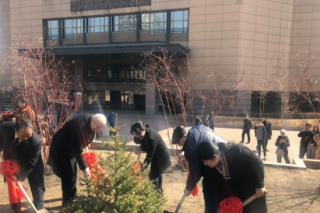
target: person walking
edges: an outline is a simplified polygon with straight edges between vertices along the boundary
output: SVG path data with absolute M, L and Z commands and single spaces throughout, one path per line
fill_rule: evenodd
M 149 175 L 150 180 L 154 181 L 158 192 L 161 193 L 162 191 L 162 175 L 165 170 L 171 165 L 170 159 L 170 155 L 169 150 L 158 132 L 148 127 L 140 121 L 134 123 L 131 127 L 130 133 L 134 136 L 134 142 L 140 144 L 141 150 L 147 153 L 147 155 L 142 166 L 142 170 L 145 170 L 151 163 L 151 169 Z
M 108 124 L 109 122 L 110 127 L 114 128 L 115 123 L 117 114 L 113 111 L 111 112 L 110 112 L 107 118 Z M 109 136 L 114 136 L 114 132 L 110 130 L 109 132 Z
M 267 133 L 265 128 L 263 124 L 261 123 L 262 119 L 257 119 L 257 123 L 255 127 L 255 136 L 257 140 L 257 148 L 259 159 L 261 156 L 261 148 L 262 146 L 264 156 L 263 160 L 267 160 L 266 150 L 265 143 L 266 139 L 267 141 Z
M 300 142 L 300 147 L 299 158 L 302 159 L 303 159 L 307 152 L 309 143 L 313 140 L 314 133 L 311 129 L 311 125 L 308 123 L 306 124 L 305 125 L 305 129 L 299 132 L 298 137 L 302 138 L 301 139 Z
M 90 145 L 94 139 L 96 132 L 99 132 L 106 124 L 106 117 L 102 114 L 83 114 L 66 122 L 63 127 L 56 132 L 53 136 L 50 149 L 48 163 L 52 168 L 53 172 L 61 179 L 63 198 L 62 202 L 63 206 L 72 201 L 76 194 L 77 190 L 76 186 L 77 178 L 77 163 L 85 178 L 91 178 L 91 174 L 83 156 L 83 149 Z
M 247 144 L 251 143 L 250 142 L 250 131 L 252 127 L 252 123 L 251 120 L 250 120 L 248 115 L 246 115 L 243 122 L 242 135 L 242 139 L 240 143 L 243 143 L 244 142 L 245 134 L 247 134 L 247 138 L 248 138 Z
M 213 130 L 214 132 L 215 124 L 215 116 L 212 112 L 209 117 L 209 128 Z
M 262 123 L 264 124 L 267 134 L 267 138 L 265 142 L 266 151 L 269 151 L 267 147 L 268 145 L 268 141 L 271 140 L 272 134 L 272 123 L 269 122 L 269 118 L 267 117 Z
M 277 139 L 275 145 L 277 148 L 276 152 L 277 158 L 277 162 L 280 163 L 281 163 L 283 157 L 286 163 L 289 164 L 290 164 L 290 160 L 288 154 L 288 148 L 290 145 L 290 141 L 287 135 L 286 136 L 286 131 L 285 129 L 281 129 L 280 134 Z

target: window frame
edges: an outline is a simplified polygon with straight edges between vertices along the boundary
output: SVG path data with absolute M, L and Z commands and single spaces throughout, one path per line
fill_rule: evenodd
M 168 11 L 160 11 L 158 12 L 153 12 L 145 13 L 141 13 L 141 18 L 140 29 L 144 31 L 149 31 L 151 35 L 152 34 L 166 34 L 167 30 L 167 24 L 168 20 L 167 19 L 167 15 Z M 157 14 L 161 14 L 163 15 L 162 18 L 164 18 L 160 21 L 156 21 L 156 16 Z M 156 24 L 162 24 L 162 26 L 158 28 L 157 29 Z M 143 18 L 144 15 L 148 16 L 147 21 Z M 151 16 L 153 15 L 153 20 L 152 20 Z
M 60 31 L 59 21 L 58 19 L 54 20 L 47 20 L 47 39 L 50 40 L 59 40 L 59 34 L 60 36 L 59 29 Z M 57 37 L 55 38 L 53 38 L 51 32 L 50 34 L 50 30 L 57 30 Z M 57 22 L 57 28 L 51 28 L 50 26 L 50 22 Z
M 132 31 L 136 31 L 137 29 L 137 24 L 138 20 L 137 18 L 137 14 L 123 14 L 119 15 L 113 15 L 112 18 L 112 31 L 115 32 Z M 120 17 L 124 17 L 125 16 L 130 16 L 134 17 L 134 24 L 130 23 L 129 28 L 130 29 L 126 28 L 128 29 L 122 29 L 120 30 L 119 26 L 124 23 L 119 23 L 122 21 L 118 18 Z M 116 25 L 116 21 L 118 22 Z M 135 26 L 132 28 L 130 27 Z
M 109 19 L 112 17 L 108 16 L 95 16 L 91 17 L 87 17 L 87 33 L 93 34 L 96 33 L 108 33 L 109 31 Z M 100 20 L 100 24 L 98 25 L 91 25 L 91 21 L 92 19 L 96 19 L 99 18 Z M 99 32 L 94 29 L 97 27 L 101 28 Z M 103 19 L 103 23 L 101 22 Z M 101 30 L 102 29 L 104 30 Z
M 83 34 L 83 19 L 86 17 L 81 17 L 79 18 L 73 18 L 63 19 L 63 38 L 66 39 L 73 39 L 77 38 L 77 34 Z M 71 26 L 65 26 L 67 25 L 66 21 L 72 21 L 72 22 Z M 67 30 L 72 30 L 72 33 L 67 33 Z M 75 23 L 73 22 L 74 20 L 75 22 Z
M 170 11 L 170 34 L 184 34 L 189 32 L 189 13 L 190 15 L 189 10 L 173 10 L 175 11 Z M 175 19 L 175 17 L 174 13 L 178 13 L 176 12 L 182 12 L 182 19 Z M 182 23 L 182 27 L 181 30 L 175 28 L 175 26 L 177 22 L 181 22 Z

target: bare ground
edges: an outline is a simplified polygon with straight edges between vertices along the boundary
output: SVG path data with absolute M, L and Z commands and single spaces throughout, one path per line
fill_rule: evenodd
M 311 213 L 318 213 L 320 208 L 320 192 L 318 188 L 320 184 L 320 171 L 313 170 L 301 171 L 270 168 L 265 168 L 266 177 L 265 184 L 268 190 L 268 208 L 270 213 L 300 213 L 304 212 Z M 164 175 L 164 185 L 167 202 L 165 206 L 165 209 L 173 212 L 183 193 L 183 190 L 185 186 L 186 174 L 180 170 L 178 165 L 172 165 Z M 61 207 L 61 188 L 59 179 L 53 175 L 45 176 L 46 191 L 45 196 L 45 207 L 54 213 L 58 213 Z M 204 212 L 202 195 L 200 191 L 200 196 L 196 197 L 188 197 L 183 204 L 180 213 L 200 213 Z M 4 183 L 0 183 L 0 213 L 10 213 L 10 207 L 8 203 L 7 187 Z M 25 213 L 32 213 L 32 210 L 28 209 L 28 205 L 25 201 L 23 204 Z

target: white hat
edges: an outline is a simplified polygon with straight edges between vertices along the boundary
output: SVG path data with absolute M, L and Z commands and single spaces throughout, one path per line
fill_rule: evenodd
M 285 129 L 281 129 L 281 130 L 282 133 L 286 133 L 286 130 Z

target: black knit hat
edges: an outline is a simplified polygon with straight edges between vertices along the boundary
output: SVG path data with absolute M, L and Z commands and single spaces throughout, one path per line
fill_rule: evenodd
M 174 129 L 172 137 L 172 144 L 179 144 L 180 139 L 186 134 L 186 131 L 184 126 L 178 126 Z
M 210 142 L 202 142 L 198 145 L 197 150 L 198 157 L 203 161 L 206 160 L 212 160 L 214 155 L 219 155 L 220 153 L 220 152 L 217 146 Z

